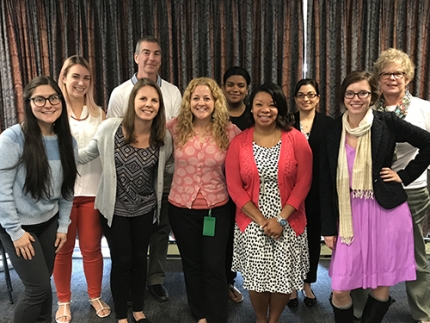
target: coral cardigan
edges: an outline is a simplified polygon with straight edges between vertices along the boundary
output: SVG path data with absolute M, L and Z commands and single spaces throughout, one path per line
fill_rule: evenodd
M 282 208 L 287 204 L 292 206 L 297 210 L 287 219 L 290 225 L 297 235 L 303 234 L 306 223 L 305 209 L 304 202 L 310 188 L 312 180 L 312 153 L 308 142 L 303 134 L 293 128 L 289 132 L 283 131 L 280 156 L 278 164 L 278 176 L 279 190 L 281 198 Z M 246 215 L 242 211 L 243 206 L 251 200 L 259 209 L 258 205 L 260 186 L 260 180 L 253 152 L 253 141 L 254 127 L 246 130 L 234 138 L 230 144 L 226 158 L 226 177 L 228 190 L 231 197 L 236 205 L 236 222 L 242 233 L 253 220 Z

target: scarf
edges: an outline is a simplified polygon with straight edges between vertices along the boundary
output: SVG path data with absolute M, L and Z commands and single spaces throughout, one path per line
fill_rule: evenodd
M 412 97 L 412 96 L 409 91 L 406 90 L 405 96 L 400 101 L 396 107 L 394 111 L 394 112 L 399 118 L 403 119 L 406 117 L 410 104 Z M 383 96 L 381 96 L 376 104 L 377 107 L 376 110 L 385 112 L 387 111 L 385 103 L 385 100 Z M 396 162 L 397 160 L 397 145 L 394 151 L 392 163 Z
M 399 118 L 403 119 L 406 117 L 410 104 L 412 97 L 412 96 L 409 91 L 406 91 L 405 96 L 400 101 L 396 107 L 394 111 Z M 382 95 L 376 105 L 377 107 L 376 109 L 379 111 L 387 111 L 386 108 L 385 100 L 383 96 Z
M 353 197 L 360 198 L 369 198 L 373 199 L 372 170 L 371 145 L 371 133 L 370 129 L 373 122 L 373 114 L 372 109 L 369 109 L 357 128 L 351 129 L 348 120 L 348 111 L 345 112 L 342 118 L 342 130 L 338 160 L 337 175 L 336 179 L 339 204 L 339 234 L 342 243 L 350 245 L 354 236 L 353 232 L 350 189 L 350 183 L 345 144 L 346 132 L 354 136 L 358 136 L 358 140 L 352 175 L 352 187 Z

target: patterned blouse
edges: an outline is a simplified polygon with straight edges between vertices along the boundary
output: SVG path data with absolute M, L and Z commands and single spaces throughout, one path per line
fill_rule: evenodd
M 187 208 L 191 209 L 196 198 L 200 193 L 204 198 L 209 208 L 221 205 L 229 200 L 224 172 L 224 167 L 226 151 L 220 150 L 213 138 L 208 137 L 203 141 L 200 140 L 199 136 L 195 135 L 182 147 L 174 147 L 174 153 L 175 167 L 171 189 L 169 196 L 169 202 L 179 207 Z M 231 140 L 240 132 L 239 128 L 230 122 L 227 127 L 228 138 Z M 172 134 L 173 139 L 175 140 L 175 128 L 178 120 L 174 118 L 167 123 L 167 128 Z
M 149 213 L 156 208 L 156 196 L 153 183 L 159 157 L 159 147 L 137 148 L 124 143 L 124 136 L 122 130 L 122 126 L 119 126 L 115 136 L 115 150 L 114 154 L 117 177 L 117 189 L 114 214 L 118 216 L 129 217 L 135 217 Z

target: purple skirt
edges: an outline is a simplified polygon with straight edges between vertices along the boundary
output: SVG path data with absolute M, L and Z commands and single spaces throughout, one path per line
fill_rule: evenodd
M 416 280 L 416 265 L 414 255 L 413 227 L 411 213 L 406 202 L 391 210 L 384 209 L 373 199 L 365 199 L 353 198 L 351 192 L 351 203 L 354 237 L 350 245 L 343 244 L 338 236 L 335 250 L 333 251 L 329 274 L 332 279 L 332 290 L 351 290 L 357 288 L 375 288 L 379 286 L 392 286 L 403 281 Z M 356 151 L 347 145 L 347 157 L 350 175 Z

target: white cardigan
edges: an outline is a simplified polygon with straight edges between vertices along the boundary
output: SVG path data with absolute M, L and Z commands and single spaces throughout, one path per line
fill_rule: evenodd
M 107 220 L 109 226 L 111 226 L 113 218 L 116 197 L 117 181 L 117 177 L 114 158 L 114 142 L 115 134 L 122 121 L 122 118 L 111 118 L 104 121 L 98 128 L 97 132 L 92 140 L 85 148 L 79 149 L 79 163 L 84 164 L 100 156 L 103 170 L 95 200 L 95 208 L 99 210 Z M 157 200 L 157 207 L 154 216 L 154 221 L 159 219 L 161 207 L 161 202 L 163 191 L 163 179 L 165 170 L 169 173 L 173 173 L 173 160 L 171 159 L 172 149 L 172 139 L 169 131 L 166 131 L 164 142 L 164 146 L 160 147 L 159 154 L 158 170 L 155 174 L 155 178 L 154 183 Z

